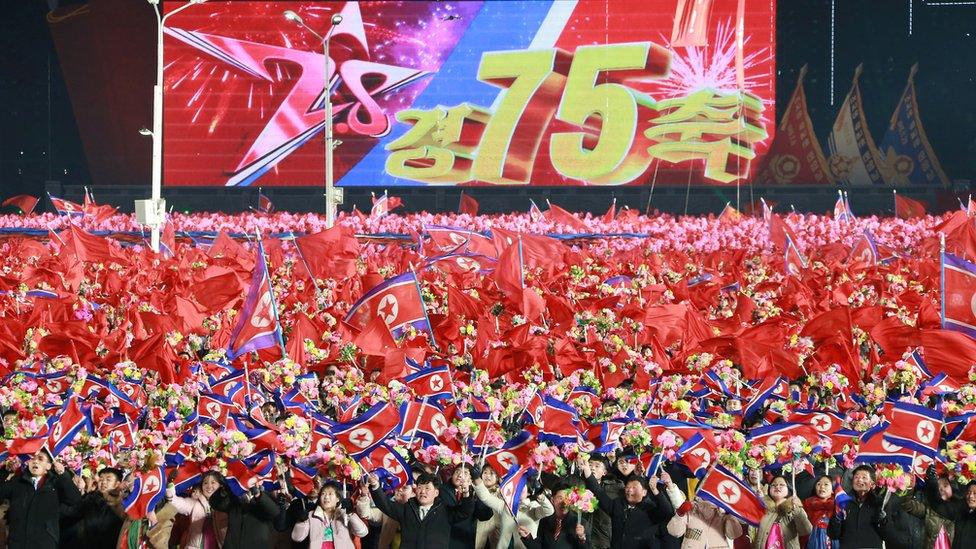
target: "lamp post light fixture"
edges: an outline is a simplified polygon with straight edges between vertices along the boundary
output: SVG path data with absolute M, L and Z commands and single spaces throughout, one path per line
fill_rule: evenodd
M 330 42 L 334 31 L 343 19 L 341 14 L 334 14 L 331 18 L 331 27 L 324 37 L 308 26 L 298 14 L 290 9 L 283 13 L 285 19 L 303 28 L 322 42 L 325 66 L 324 77 L 325 125 L 324 129 L 325 167 L 326 227 L 330 228 L 334 226 L 336 218 L 336 207 L 343 202 L 342 188 L 336 188 L 334 184 L 333 155 L 333 149 L 341 143 L 333 138 L 333 115 L 331 95 L 331 84 L 329 76 L 330 50 Z
M 139 134 L 152 137 L 152 177 L 151 198 L 147 200 L 136 200 L 137 222 L 151 227 L 151 239 L 150 244 L 153 250 L 158 253 L 160 249 L 160 237 L 162 226 L 165 222 L 165 202 L 161 197 L 163 128 L 163 44 L 165 23 L 171 17 L 195 4 L 201 4 L 207 0 L 192 0 L 164 15 L 159 11 L 160 0 L 148 0 L 156 15 L 157 23 L 156 79 L 153 91 L 153 119 L 152 130 L 141 128 Z

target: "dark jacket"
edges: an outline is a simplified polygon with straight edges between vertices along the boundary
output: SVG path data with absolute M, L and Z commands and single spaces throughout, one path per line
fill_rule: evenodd
M 667 523 L 674 514 L 674 510 L 663 491 L 650 495 L 637 505 L 630 505 L 623 495 L 611 499 L 592 476 L 585 479 L 586 486 L 596 497 L 600 508 L 604 509 L 611 518 L 611 546 L 615 549 L 655 549 L 660 547 L 659 535 L 659 525 Z
M 856 498 L 849 502 L 843 519 L 839 513 L 833 517 L 828 526 L 828 535 L 831 539 L 840 541 L 840 549 L 881 549 L 883 540 L 893 540 L 898 537 L 894 534 L 893 522 L 887 514 L 881 515 L 881 506 L 882 500 L 873 492 L 869 492 L 863 502 L 859 502 Z
M 59 546 L 60 538 L 59 520 L 63 510 L 78 505 L 81 495 L 68 473 L 58 475 L 50 472 L 36 491 L 29 473 L 25 473 L 0 484 L 0 501 L 7 500 L 10 504 L 6 518 L 8 529 L 8 548 L 13 549 L 55 549 Z
M 592 537 L 591 544 L 594 549 L 610 549 L 611 525 L 610 517 L 606 510 L 600 507 L 591 516 L 591 533 Z M 601 487 L 610 498 L 617 498 L 623 491 L 623 484 L 613 475 L 607 474 L 600 482 Z
M 210 505 L 213 510 L 228 513 L 228 529 L 221 549 L 263 549 L 271 546 L 271 531 L 272 523 L 279 514 L 279 507 L 271 497 L 265 492 L 261 492 L 259 496 L 248 499 L 234 497 L 224 489 L 220 489 L 210 497 Z
M 375 506 L 386 515 L 400 524 L 401 532 L 401 549 L 446 549 L 450 547 L 452 527 L 459 523 L 472 520 L 474 497 L 464 498 L 455 505 L 447 504 L 451 499 L 437 498 L 423 520 L 420 519 L 419 506 L 415 498 L 405 503 L 392 502 L 381 488 L 370 490 Z
M 468 549 L 475 546 L 476 538 L 477 522 L 491 520 L 494 511 L 472 494 L 460 501 L 456 497 L 455 491 L 450 486 L 442 485 L 440 497 L 446 506 L 468 505 L 467 499 L 473 499 L 472 515 L 464 520 L 453 523 L 451 530 L 451 538 L 450 547 L 454 549 Z
M 65 513 L 68 519 L 73 520 L 63 533 L 62 546 L 69 547 L 83 547 L 87 549 L 115 549 L 124 520 L 120 502 L 109 503 L 100 492 L 93 492 L 83 496 L 79 504 Z
M 966 512 L 956 518 L 954 522 L 954 535 L 952 543 L 952 549 L 970 549 L 976 540 L 976 512 L 967 509 Z
M 585 541 L 580 541 L 575 532 L 577 523 L 576 518 L 576 513 L 570 512 L 564 516 L 560 532 L 558 537 L 555 536 L 555 526 L 557 519 L 555 514 L 544 518 L 540 521 L 538 533 L 538 541 L 542 549 L 591 549 L 590 533 L 587 529 Z

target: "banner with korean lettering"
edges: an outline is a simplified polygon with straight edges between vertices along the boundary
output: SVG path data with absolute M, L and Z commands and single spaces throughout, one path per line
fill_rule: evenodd
M 369 2 L 257 1 L 209 1 L 177 13 L 166 23 L 164 172 L 167 185 L 285 186 L 323 184 L 326 89 L 331 90 L 335 180 L 339 186 L 509 185 L 638 185 L 649 184 L 729 184 L 751 180 L 775 132 L 775 2 L 754 0 L 602 0 Z M 327 61 L 320 37 L 331 32 Z M 283 17 L 285 10 L 295 11 L 301 23 Z M 184 4 L 170 1 L 170 11 Z

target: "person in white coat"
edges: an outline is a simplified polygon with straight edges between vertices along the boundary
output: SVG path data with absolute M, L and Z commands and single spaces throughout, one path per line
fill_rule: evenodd
M 298 542 L 309 540 L 309 547 L 316 548 L 329 547 L 326 542 L 331 542 L 334 549 L 355 549 L 353 537 L 365 537 L 368 532 L 367 526 L 359 516 L 344 509 L 340 504 L 340 498 L 337 486 L 333 484 L 326 484 L 319 493 L 318 504 L 308 517 L 296 523 L 292 531 L 292 540 Z
M 540 494 L 534 499 L 523 493 L 517 515 L 513 517 L 505 502 L 496 491 L 489 490 L 481 477 L 474 480 L 474 488 L 475 496 L 494 512 L 492 522 L 497 521 L 497 529 L 489 535 L 490 547 L 497 549 L 508 549 L 513 542 L 516 549 L 526 549 L 521 538 L 526 537 L 536 538 L 539 524 L 542 519 L 554 513 L 554 508 L 550 500 L 545 495 Z M 493 470 L 488 475 L 495 474 Z
M 181 540 L 177 540 L 180 546 L 186 549 L 218 549 L 222 544 L 227 527 L 227 520 L 226 515 L 222 513 L 216 516 L 210 506 L 209 499 L 222 485 L 220 477 L 215 471 L 204 474 L 202 483 L 192 489 L 190 497 L 181 497 L 176 495 L 174 486 L 170 484 L 166 491 L 166 498 L 173 506 L 178 514 L 189 516 L 189 523 Z

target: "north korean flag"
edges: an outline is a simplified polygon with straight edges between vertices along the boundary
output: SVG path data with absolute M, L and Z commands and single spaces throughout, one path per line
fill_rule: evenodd
M 795 244 L 792 239 L 788 239 L 784 259 L 785 275 L 799 277 L 807 267 L 806 260 Z
M 55 197 L 49 194 L 49 198 L 57 213 L 62 216 L 81 217 L 84 215 L 84 209 L 82 205 L 63 199 Z
M 884 435 L 889 426 L 889 422 L 882 422 L 862 434 L 857 457 L 855 461 L 859 463 L 889 463 L 901 465 L 907 471 L 912 465 L 915 452 L 889 441 Z
M 317 471 L 315 467 L 306 465 L 293 460 L 288 465 L 288 474 L 290 487 L 299 495 L 309 498 L 313 494 L 315 489 L 315 478 L 317 475 Z
M 441 443 L 441 436 L 448 427 L 448 422 L 441 408 L 435 404 L 424 401 L 407 401 L 400 406 L 400 416 L 402 420 L 402 430 L 400 438 L 412 443 L 419 438 L 423 440 L 425 446 Z
M 498 255 L 492 240 L 483 234 L 478 232 L 452 227 L 433 225 L 426 225 L 423 230 L 430 236 L 432 244 L 442 253 L 465 253 L 482 255 L 492 259 L 497 259 Z
M 159 466 L 147 471 L 140 471 L 133 473 L 132 484 L 132 492 L 121 502 L 128 517 L 134 520 L 138 520 L 146 517 L 149 511 L 153 511 L 158 503 L 164 496 L 167 479 L 165 467 Z
M 80 400 L 76 395 L 71 395 L 64 403 L 59 412 L 48 420 L 49 428 L 47 446 L 53 456 L 57 457 L 74 439 L 82 430 L 86 431 L 90 434 L 94 432 L 91 418 L 88 412 L 82 408 Z
M 261 189 L 259 189 L 258 200 L 258 210 L 260 213 L 269 214 L 274 211 L 274 206 L 272 202 L 269 197 L 265 195 Z
M 114 443 L 115 447 L 119 449 L 125 449 L 133 447 L 135 442 L 134 439 L 133 425 L 127 416 L 118 413 L 107 417 L 103 420 L 98 429 L 99 436 L 106 438 Z
M 798 423 L 812 426 L 821 436 L 828 436 L 842 428 L 843 416 L 835 412 L 827 410 L 797 410 L 787 419 L 791 423 Z
M 945 420 L 945 425 L 947 436 L 947 440 L 954 440 L 958 439 L 963 441 L 972 442 L 976 441 L 976 422 L 972 421 L 976 416 L 976 412 L 971 412 L 957 416 L 947 417 Z
M 847 263 L 864 263 L 870 265 L 877 265 L 880 260 L 878 248 L 870 231 L 864 229 L 861 237 L 853 247 L 847 259 Z
M 177 494 L 183 496 L 188 494 L 194 486 L 199 485 L 202 481 L 202 477 L 204 472 L 198 462 L 185 462 L 178 467 L 170 467 L 167 472 Z
M 743 410 L 743 418 L 747 420 L 762 409 L 762 407 L 768 399 L 785 400 L 788 395 L 788 382 L 781 376 L 776 378 L 767 378 L 760 386 Z
M 587 432 L 587 440 L 594 445 L 594 452 L 604 454 L 611 452 L 616 449 L 620 448 L 620 444 L 619 440 L 625 426 L 631 422 L 629 419 L 619 418 L 592 425 Z
M 489 435 L 493 433 L 497 435 L 502 432 L 502 428 L 500 424 L 494 420 L 494 415 L 490 412 L 470 412 L 462 414 L 464 418 L 472 420 L 478 427 L 477 434 L 472 438 L 468 440 L 469 447 L 474 451 L 479 453 L 483 451 L 484 446 L 488 445 Z
M 784 422 L 750 429 L 746 435 L 746 439 L 754 444 L 772 445 L 784 440 L 799 436 L 804 438 L 812 444 L 816 444 L 819 439 L 818 433 L 816 429 L 810 425 L 792 422 Z
M 445 365 L 436 367 L 427 368 L 407 376 L 403 379 L 403 383 L 409 387 L 413 392 L 416 398 L 424 398 L 431 402 L 435 402 L 440 399 L 445 398 L 450 398 L 453 393 L 453 383 L 449 366 Z
M 242 410 L 247 406 L 246 399 L 248 381 L 242 368 L 233 371 L 217 381 L 211 384 L 211 392 L 216 395 L 220 396 L 231 402 Z
M 942 253 L 942 278 L 943 328 L 961 331 L 972 337 L 976 337 L 976 265 L 950 253 Z
M 228 359 L 233 360 L 246 353 L 279 345 L 283 346 L 282 334 L 263 248 L 259 239 L 258 255 L 253 272 L 251 285 L 237 323 L 232 333 L 227 351 Z
M 368 453 L 374 447 L 389 437 L 397 433 L 401 423 L 401 418 L 398 410 L 392 402 L 387 401 L 373 406 L 364 413 L 351 421 L 334 425 L 332 429 L 332 435 L 338 443 L 342 445 L 351 456 L 357 458 Z
M 579 435 L 579 412 L 571 405 L 549 396 L 543 398 L 544 404 L 542 415 L 542 421 L 539 427 L 539 441 L 550 441 L 556 444 L 564 444 L 576 442 Z
M 703 433 L 699 432 L 688 438 L 685 442 L 677 451 L 675 455 L 676 461 L 684 465 L 699 479 L 703 478 L 709 467 L 717 458 L 717 444 L 712 433 Z
M 429 323 L 415 272 L 410 272 L 388 279 L 367 292 L 352 306 L 344 321 L 362 329 L 374 318 L 379 317 L 384 321 L 394 337 L 400 337 L 408 326 L 413 326 L 431 333 Z
M 529 400 L 524 412 L 525 420 L 532 424 L 539 425 L 542 421 L 543 413 L 545 409 L 545 402 L 541 394 L 537 390 L 534 395 Z
M 360 462 L 364 470 L 377 474 L 385 484 L 392 488 L 412 483 L 413 479 L 412 470 L 403 456 L 385 444 L 379 444 L 369 454 L 363 457 Z
M 531 454 L 538 445 L 538 441 L 536 436 L 532 431 L 524 430 L 504 443 L 498 451 L 487 453 L 485 461 L 500 475 L 506 474 L 514 466 L 527 466 Z
M 501 496 L 512 516 L 513 517 L 517 516 L 520 504 L 527 484 L 531 476 L 535 474 L 535 469 L 513 465 L 504 477 L 499 483 L 499 489 Z
M 199 420 L 208 422 L 221 426 L 229 415 L 242 411 L 235 404 L 225 397 L 212 393 L 201 393 L 198 399 L 197 413 Z
M 884 439 L 890 443 L 921 453 L 930 457 L 935 457 L 938 453 L 939 445 L 944 418 L 943 414 L 929 407 L 903 402 L 895 402 L 891 407 L 890 425 L 884 434 Z
M 765 513 L 765 507 L 759 495 L 754 492 L 749 485 L 737 477 L 721 465 L 717 465 L 703 481 L 695 496 L 711 503 L 743 522 L 757 528 Z

